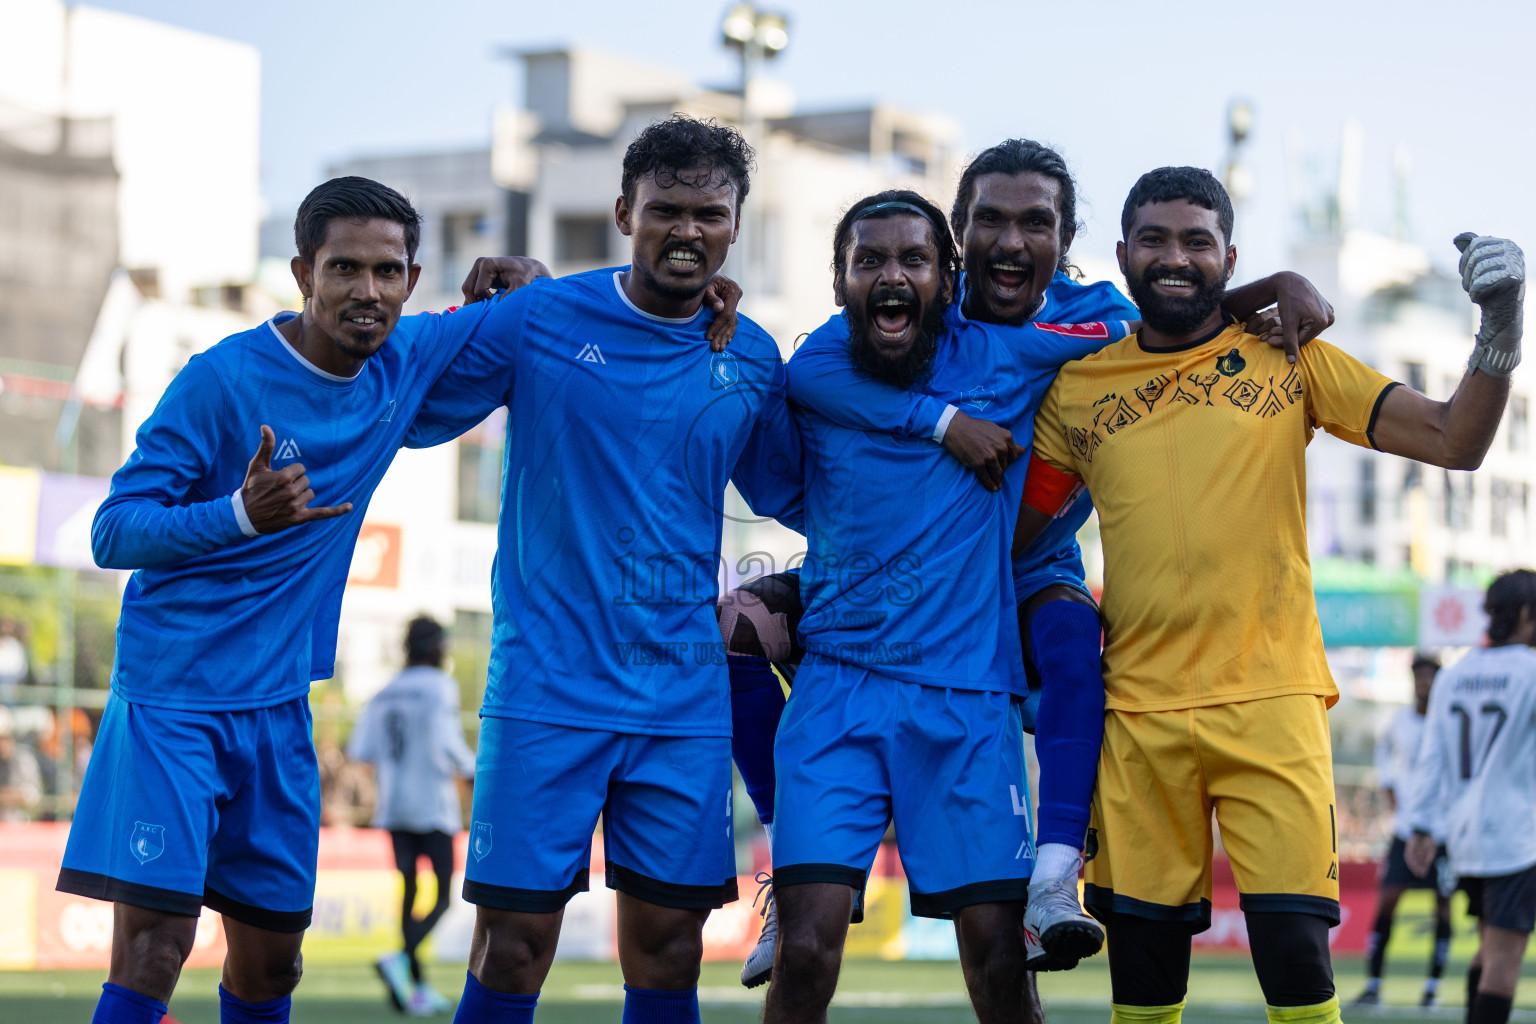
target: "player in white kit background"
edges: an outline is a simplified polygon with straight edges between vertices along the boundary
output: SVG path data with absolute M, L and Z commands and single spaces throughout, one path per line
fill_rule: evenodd
M 454 865 L 453 837 L 463 828 L 458 780 L 474 778 L 474 755 L 464 740 L 457 681 L 442 669 L 450 637 L 439 623 L 424 614 L 409 622 L 405 639 L 406 667 L 369 702 L 349 742 L 349 757 L 373 764 L 377 778 L 377 803 L 372 825 L 390 832 L 396 864 L 405 881 L 401 913 L 403 950 L 380 958 L 376 965 L 397 1008 L 417 1016 L 448 1011 L 450 1003 L 424 980 L 416 951 L 449 906 Z M 415 918 L 418 861 L 428 859 L 436 879 L 436 898 L 432 910 L 423 918 Z
M 1536 650 L 1536 572 L 1522 568 L 1499 576 L 1490 586 L 1483 605 L 1489 616 L 1488 647 L 1475 650 L 1439 675 L 1427 711 L 1409 818 L 1413 830 L 1406 856 L 1411 870 L 1423 876 L 1432 865 L 1437 839 L 1444 842 L 1451 867 L 1470 896 L 1469 912 L 1478 917 L 1481 942 L 1469 972 L 1468 1024 L 1503 1024 L 1508 1020 L 1527 940 L 1536 923 Z
M 1408 868 L 1405 853 L 1412 830 L 1408 819 L 1413 771 L 1419 752 L 1431 689 L 1442 662 L 1433 655 L 1421 651 L 1413 659 L 1414 702 L 1397 710 L 1379 737 L 1374 753 L 1378 784 L 1393 815 L 1391 845 L 1380 869 L 1377 911 L 1368 943 L 1366 987 L 1354 1005 L 1378 1005 L 1387 947 L 1393 930 L 1396 907 L 1403 893 L 1409 889 L 1435 890 L 1434 944 L 1420 1001 L 1421 1007 L 1437 1006 L 1439 982 L 1447 962 L 1452 933 L 1449 896 L 1456 882 L 1446 866 L 1443 846 L 1438 850 L 1432 872 L 1418 877 Z

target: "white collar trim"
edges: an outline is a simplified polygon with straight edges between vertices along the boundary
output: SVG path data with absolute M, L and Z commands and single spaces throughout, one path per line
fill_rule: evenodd
M 351 376 L 338 375 L 322 370 L 316 366 L 294 348 L 278 329 L 275 318 L 267 321 L 267 325 L 286 351 L 303 367 L 312 373 L 326 380 L 343 383 L 351 383 L 356 381 L 367 364 L 366 360 L 359 368 L 358 373 Z
M 647 312 L 641 309 L 629 298 L 624 289 L 620 277 L 623 271 L 615 271 L 612 278 L 615 289 L 619 297 L 628 308 L 640 316 L 655 322 L 674 325 L 685 325 L 694 322 L 703 312 L 703 304 L 692 316 L 681 318 L 667 318 Z

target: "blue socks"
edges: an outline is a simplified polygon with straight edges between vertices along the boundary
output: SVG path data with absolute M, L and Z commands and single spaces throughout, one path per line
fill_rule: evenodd
M 92 1019 L 92 1024 L 159 1024 L 167 1012 L 167 1006 L 157 1000 L 107 981 L 102 987 L 102 992 Z
M 291 995 L 286 995 L 258 1003 L 246 1003 L 233 996 L 221 984 L 219 988 L 221 1024 L 288 1024 L 290 1019 Z
M 773 752 L 775 736 L 786 702 L 780 682 L 766 658 L 742 655 L 728 654 L 727 661 L 731 687 L 732 727 L 732 755 L 761 822 L 766 825 L 772 824 L 776 781 Z
M 622 1024 L 700 1024 L 700 1013 L 696 989 L 677 991 L 636 989 L 626 984 Z
M 1103 732 L 1105 697 L 1101 666 L 1101 628 L 1097 612 L 1087 604 L 1055 599 L 1038 608 L 1030 623 L 1032 654 L 1043 683 L 1036 723 L 1036 749 L 1040 766 L 1037 844 L 1059 843 L 1083 849 Z
M 465 987 L 454 1018 L 454 1024 L 532 1024 L 538 993 L 526 995 L 497 992 L 485 987 L 467 971 Z

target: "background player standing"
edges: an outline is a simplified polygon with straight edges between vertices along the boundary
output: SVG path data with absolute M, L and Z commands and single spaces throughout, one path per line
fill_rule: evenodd
M 442 671 L 449 635 L 436 620 L 421 615 L 409 623 L 405 639 L 407 667 L 370 700 L 349 742 L 348 757 L 375 765 L 378 799 L 372 826 L 389 830 L 395 861 L 404 883 L 401 916 L 403 950 L 380 958 L 376 966 L 396 1007 L 419 1016 L 448 1010 L 448 1001 L 425 981 L 416 951 L 449 907 L 454 866 L 454 837 L 463 827 L 457 780 L 474 778 L 474 756 L 463 738 L 457 681 Z M 435 904 L 425 918 L 415 918 L 418 860 L 429 860 L 437 883 Z
M 1422 877 L 1408 868 L 1404 855 L 1412 831 L 1408 819 L 1415 761 L 1418 755 L 1431 688 L 1440 666 L 1439 658 L 1420 652 L 1413 659 L 1414 703 L 1398 709 L 1379 738 L 1374 752 L 1379 785 L 1393 813 L 1392 842 L 1381 869 L 1376 917 L 1368 944 L 1366 989 L 1355 1001 L 1356 1005 L 1377 1005 L 1380 1001 L 1380 986 L 1385 964 L 1386 948 L 1392 934 L 1396 905 L 1407 889 L 1429 889 L 1435 893 L 1434 938 L 1431 957 L 1420 1003 L 1424 1007 L 1436 1006 L 1439 981 L 1447 962 L 1452 934 L 1449 893 L 1454 883 L 1454 876 L 1441 877 L 1445 865 L 1443 847 L 1436 859 L 1434 871 Z
M 1536 923 L 1536 736 L 1536 598 L 1536 572 L 1522 568 L 1499 576 L 1488 588 L 1483 609 L 1489 614 L 1488 648 L 1475 649 L 1440 675 L 1428 706 L 1409 819 L 1414 832 L 1406 850 L 1408 865 L 1419 875 L 1429 871 L 1436 855 L 1437 839 L 1443 841 L 1451 867 L 1470 896 L 1469 912 L 1479 918 L 1480 944 L 1469 971 L 1467 1024 L 1504 1024 L 1509 1018 L 1527 941 Z

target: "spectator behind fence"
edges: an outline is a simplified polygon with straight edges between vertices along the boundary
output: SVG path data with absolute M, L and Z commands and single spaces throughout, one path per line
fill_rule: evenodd
M 42 794 L 41 775 L 37 761 L 31 751 L 17 743 L 12 715 L 8 708 L 0 707 L 0 821 L 25 822 L 32 820 L 39 808 Z
M 403 952 L 383 956 L 375 965 L 396 1007 L 416 1015 L 446 1011 L 450 1004 L 423 979 L 416 949 L 448 908 L 454 865 L 453 835 L 459 831 L 463 820 L 456 780 L 473 777 L 475 758 L 464 741 L 456 680 L 441 670 L 449 637 L 439 622 L 421 615 L 409 623 L 405 643 L 408 666 L 371 700 L 352 735 L 348 753 L 353 759 L 372 763 L 377 770 L 378 798 L 373 825 L 390 831 L 397 866 L 404 879 L 402 911 Z M 413 917 L 418 859 L 427 857 L 437 878 L 434 908 L 422 920 Z
M 22 629 L 12 618 L 0 618 L 0 705 L 13 705 L 17 697 L 17 689 L 27 676 L 28 664 L 25 647 L 20 634 Z

